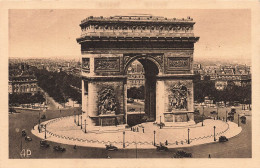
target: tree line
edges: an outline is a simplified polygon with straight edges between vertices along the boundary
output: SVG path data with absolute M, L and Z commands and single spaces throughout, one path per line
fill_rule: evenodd
M 203 102 L 205 97 L 207 96 L 211 98 L 214 102 L 218 102 L 223 101 L 226 103 L 227 102 L 238 102 L 244 104 L 251 104 L 251 85 L 248 85 L 244 87 L 235 85 L 233 82 L 228 82 L 227 87 L 223 90 L 217 90 L 215 87 L 215 81 L 207 80 L 195 80 L 194 83 L 194 100 L 198 102 L 199 103 Z
M 41 103 L 45 102 L 45 99 L 43 95 L 39 92 L 38 92 L 33 95 L 31 94 L 33 93 L 27 93 L 13 94 L 9 94 L 9 104 L 28 104 Z
M 34 66 L 33 70 L 38 81 L 38 85 L 45 91 L 57 102 L 62 104 L 68 102 L 69 97 L 70 98 L 80 104 L 81 104 L 81 93 L 76 89 L 70 86 L 73 86 L 77 88 L 81 88 L 81 78 L 70 74 L 68 74 L 62 71 L 60 72 L 54 72 L 48 71 L 44 69 L 38 69 Z

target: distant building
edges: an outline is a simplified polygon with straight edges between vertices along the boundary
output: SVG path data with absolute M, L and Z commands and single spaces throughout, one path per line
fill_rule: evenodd
M 233 82 L 235 84 L 233 85 L 244 87 L 251 84 L 251 76 L 249 75 L 233 75 L 229 74 L 231 75 L 223 74 L 225 75 L 218 75 L 216 79 L 215 80 L 215 88 L 218 90 L 223 90 L 227 87 L 229 82 Z
M 8 91 L 10 94 L 17 93 L 17 94 L 22 93 L 31 93 L 33 94 L 37 92 L 38 90 L 37 81 L 35 77 L 33 76 L 17 76 L 15 77 L 9 77 L 9 80 Z
M 128 69 L 128 71 L 127 76 L 128 74 L 127 84 L 128 88 L 135 87 L 137 87 L 144 86 L 145 82 L 144 71 L 143 67 L 140 62 L 136 61 L 134 61 Z

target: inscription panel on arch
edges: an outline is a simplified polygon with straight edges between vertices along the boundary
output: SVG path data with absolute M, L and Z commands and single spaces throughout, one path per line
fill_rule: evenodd
M 95 58 L 94 62 L 95 72 L 120 72 L 120 58 L 112 57 L 108 57 L 106 58 Z
M 168 57 L 166 60 L 167 71 L 185 70 L 190 70 L 190 58 L 184 57 Z

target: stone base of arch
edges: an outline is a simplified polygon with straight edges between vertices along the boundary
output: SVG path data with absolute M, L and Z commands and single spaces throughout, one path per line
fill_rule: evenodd
M 83 119 L 86 119 L 87 125 L 90 127 L 100 127 L 126 125 L 127 123 L 127 76 L 125 73 L 126 65 L 122 54 L 87 54 L 84 58 L 85 62 L 82 63 L 86 65 L 82 72 L 82 101 Z M 150 60 L 146 60 L 146 57 L 142 55 L 137 57 L 146 69 L 145 68 L 146 74 L 145 75 L 146 79 L 145 88 L 145 112 L 150 121 L 153 121 L 159 124 L 162 123 L 165 125 L 172 125 L 176 124 L 189 125 L 194 122 L 193 95 L 193 74 L 188 71 L 185 73 L 168 74 L 160 69 L 154 70 L 157 66 L 151 59 L 158 60 L 158 57 L 150 57 Z M 169 67 L 168 70 L 172 70 Z

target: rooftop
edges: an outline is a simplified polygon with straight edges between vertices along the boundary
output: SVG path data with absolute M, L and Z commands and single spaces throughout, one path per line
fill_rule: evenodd
M 138 15 L 140 16 L 115 16 L 105 17 L 101 16 L 99 17 L 90 16 L 83 20 L 82 20 L 80 25 L 83 25 L 89 22 L 97 21 L 112 22 L 120 22 L 118 21 L 126 22 L 124 21 L 131 22 L 154 22 L 159 23 L 157 22 L 166 23 L 182 23 L 187 22 L 195 24 L 194 23 L 196 22 L 193 22 L 193 18 L 190 17 L 178 19 L 179 18 L 169 18 L 158 16 L 142 15 Z

